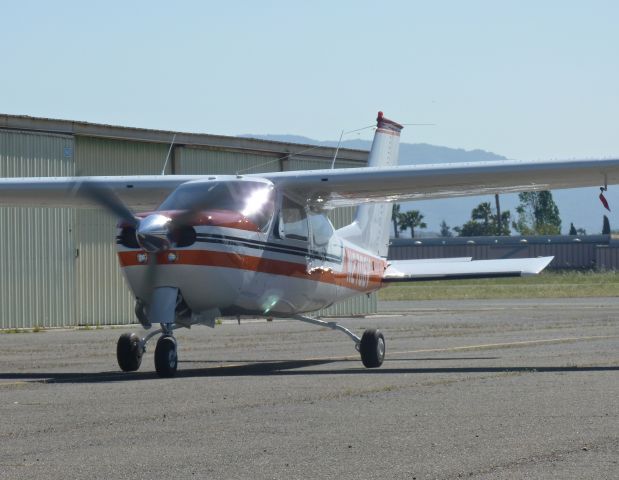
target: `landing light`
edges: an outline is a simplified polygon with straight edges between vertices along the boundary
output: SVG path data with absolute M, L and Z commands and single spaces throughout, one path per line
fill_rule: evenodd
M 172 252 L 170 252 L 169 254 L 168 252 L 167 258 L 169 262 L 175 262 L 177 260 L 177 256 L 176 253 Z
M 147 254 L 143 253 L 138 253 L 137 256 L 137 261 L 140 263 L 146 263 L 148 258 Z

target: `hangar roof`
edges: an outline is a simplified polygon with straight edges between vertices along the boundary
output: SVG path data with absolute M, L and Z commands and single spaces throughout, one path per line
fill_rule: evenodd
M 331 159 L 334 154 L 334 148 L 240 137 L 160 130 L 100 124 L 80 121 L 44 118 L 19 115 L 0 114 L 0 129 L 5 129 L 67 135 L 93 137 L 142 142 L 170 144 L 175 134 L 175 145 L 208 147 L 217 149 L 276 155 L 285 155 L 298 154 L 303 151 L 303 156 L 324 159 Z M 357 161 L 361 163 L 367 163 L 368 151 L 340 148 L 338 155 L 338 160 Z

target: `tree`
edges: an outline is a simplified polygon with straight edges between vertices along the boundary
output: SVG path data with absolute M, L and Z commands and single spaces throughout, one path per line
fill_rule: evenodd
M 569 234 L 570 236 L 574 236 L 577 235 L 577 231 L 573 223 L 570 223 L 570 227 Z
M 398 224 L 401 206 L 400 204 L 395 203 L 393 204 L 392 213 L 392 219 L 394 230 L 394 232 L 395 238 L 399 238 Z
M 460 227 L 454 227 L 453 229 L 458 235 L 462 237 L 477 236 L 484 236 L 491 235 L 485 227 L 484 229 L 484 225 L 480 223 L 475 220 L 470 220 L 464 224 Z
M 404 231 L 410 227 L 411 233 L 411 238 L 414 238 L 415 234 L 415 228 L 426 228 L 427 224 L 421 220 L 425 217 L 417 210 L 412 210 L 400 214 L 398 219 L 400 227 L 400 231 Z
M 482 221 L 483 226 L 484 230 L 491 231 L 489 230 L 492 215 L 492 211 L 491 206 L 489 202 L 482 202 L 476 207 L 472 210 L 471 217 L 472 220 Z
M 502 235 L 504 230 L 504 225 L 503 221 L 504 215 L 502 215 L 500 205 L 500 200 L 498 192 L 497 194 L 496 192 L 495 197 L 496 217 L 499 222 L 497 228 L 497 235 Z M 509 226 L 508 228 L 509 223 L 507 223 L 507 231 L 508 231 L 507 235 L 509 235 Z
M 447 225 L 445 220 L 443 218 L 443 220 L 440 225 L 440 237 L 452 237 L 453 235 L 451 231 L 449 226 Z
M 605 235 L 610 235 L 611 231 L 609 220 L 607 216 L 605 214 L 603 217 L 603 225 L 602 234 Z
M 553 199 L 550 191 L 542 191 L 538 192 L 524 192 L 519 194 L 520 205 L 516 208 L 519 220 L 512 222 L 512 227 L 522 235 L 559 235 L 561 232 L 561 220 L 559 214 L 559 210 Z
M 500 216 L 500 220 L 498 223 L 495 215 L 495 227 L 496 235 L 508 236 L 512 234 L 509 226 L 511 217 L 511 213 L 508 209 L 508 211 L 501 212 Z
M 459 236 L 479 236 L 502 235 L 508 235 L 511 233 L 509 229 L 509 220 L 511 215 L 509 211 L 501 212 L 499 221 L 498 215 L 493 213 L 491 204 L 488 202 L 482 202 L 472 210 L 470 220 L 460 227 L 453 227 Z

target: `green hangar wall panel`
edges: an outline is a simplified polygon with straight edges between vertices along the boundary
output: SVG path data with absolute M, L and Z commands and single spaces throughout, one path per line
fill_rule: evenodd
M 74 272 L 75 250 L 72 231 L 74 224 L 73 210 L 66 208 L 25 208 L 1 207 L 0 212 L 0 311 L 0 328 L 22 328 L 38 326 L 50 327 L 74 324 Z M 34 134 L 24 132 L 0 130 L 0 177 L 33 176 L 65 176 L 74 174 L 74 144 L 72 136 Z
M 175 148 L 174 164 L 175 162 L 175 173 L 180 174 L 224 174 L 268 172 L 280 171 L 280 159 L 276 156 L 241 152 L 227 151 L 196 147 Z
M 76 156 L 76 170 L 78 175 L 135 175 L 160 174 L 164 164 L 170 145 L 146 142 L 97 138 L 82 136 L 76 136 L 75 142 Z M 169 162 L 166 172 L 171 174 L 171 168 Z
M 134 323 L 134 300 L 126 284 L 119 267 L 115 248 L 116 226 L 117 220 L 104 211 L 95 209 L 76 209 L 75 241 L 77 252 L 76 263 L 75 316 L 77 324 L 96 325 Z M 169 147 L 163 144 L 96 138 L 77 136 L 75 141 L 76 155 L 76 170 L 81 175 L 120 175 L 159 174 L 163 166 Z

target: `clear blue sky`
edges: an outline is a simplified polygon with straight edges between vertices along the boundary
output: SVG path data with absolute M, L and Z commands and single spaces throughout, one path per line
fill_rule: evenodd
M 292 133 L 324 140 L 337 138 L 339 131 L 372 124 L 379 108 L 389 117 L 402 122 L 433 122 L 435 127 L 408 127 L 402 140 L 470 149 L 480 148 L 519 159 L 619 156 L 619 2 L 613 1 L 298 1 L 155 1 L 58 2 L 4 1 L 0 13 L 0 112 L 165 129 L 233 135 L 247 133 Z

